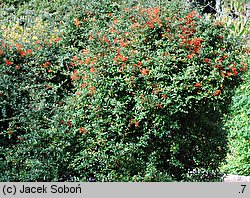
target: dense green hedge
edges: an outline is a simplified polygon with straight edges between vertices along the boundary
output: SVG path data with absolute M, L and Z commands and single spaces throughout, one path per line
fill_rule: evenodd
M 250 121 L 250 91 L 249 70 L 247 74 L 246 74 L 244 83 L 238 88 L 233 99 L 232 105 L 230 109 L 230 114 L 226 118 L 226 125 L 228 133 L 229 145 L 230 149 L 227 158 L 227 163 L 223 166 L 222 170 L 227 173 L 243 175 L 250 175 Z
M 58 24 L 59 30 L 57 39 L 49 36 L 33 43 L 9 43 L 3 39 L 1 45 L 0 80 L 1 90 L 0 102 L 1 108 L 0 181 L 85 181 L 91 178 L 100 181 L 212 181 L 218 179 L 218 169 L 226 154 L 226 134 L 222 126 L 222 115 L 226 112 L 235 88 L 241 81 L 241 77 L 246 68 L 247 52 L 239 46 L 234 38 L 227 39 L 229 32 L 223 24 L 217 21 L 203 19 L 196 11 L 185 8 L 182 4 L 162 1 L 160 5 L 155 1 L 130 2 L 114 1 L 96 1 L 91 3 L 81 0 Z

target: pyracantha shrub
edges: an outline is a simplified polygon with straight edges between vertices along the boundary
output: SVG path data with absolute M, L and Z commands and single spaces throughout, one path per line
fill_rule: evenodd
M 72 86 L 69 74 L 68 66 L 70 63 L 63 59 L 58 58 L 62 55 L 66 59 L 63 49 L 59 48 L 60 37 L 51 40 L 35 41 L 31 43 L 15 43 L 2 40 L 0 42 L 0 125 L 0 148 L 1 152 L 0 157 L 0 177 L 2 181 L 6 181 L 10 180 L 15 181 L 40 179 L 47 180 L 47 175 L 54 175 L 49 170 L 44 172 L 45 167 L 44 163 L 40 162 L 34 157 L 34 153 L 38 154 L 40 158 L 46 158 L 48 152 L 41 150 L 35 152 L 33 147 L 41 149 L 44 142 L 47 143 L 49 137 L 45 136 L 40 142 L 35 138 L 41 135 L 43 130 L 50 128 L 50 120 L 55 111 L 61 104 L 61 99 L 71 92 Z M 18 167 L 25 163 L 25 170 Z M 18 157 L 15 157 L 17 147 L 19 150 Z M 23 163 L 18 163 L 20 158 Z M 49 163 L 49 167 L 53 163 Z M 27 154 L 29 157 L 24 156 Z M 42 168 L 36 168 L 37 166 Z M 31 166 L 32 170 L 29 170 Z

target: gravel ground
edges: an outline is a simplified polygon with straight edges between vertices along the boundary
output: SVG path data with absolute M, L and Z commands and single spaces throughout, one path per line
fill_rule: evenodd
M 224 182 L 250 182 L 250 176 L 246 176 L 234 175 L 228 175 L 224 178 Z

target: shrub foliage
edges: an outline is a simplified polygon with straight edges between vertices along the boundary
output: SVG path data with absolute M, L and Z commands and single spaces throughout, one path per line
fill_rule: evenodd
M 250 104 L 249 99 L 250 95 L 249 93 L 250 83 L 248 78 L 249 76 L 249 70 L 247 74 L 246 74 L 244 83 L 238 88 L 233 99 L 232 104 L 230 108 L 230 114 L 226 118 L 226 125 L 228 133 L 229 145 L 229 150 L 226 163 L 222 166 L 222 170 L 227 173 L 243 175 L 250 175 L 250 141 L 249 143 L 250 136 L 250 132 L 249 134 L 250 128 L 249 124 L 250 114 Z

